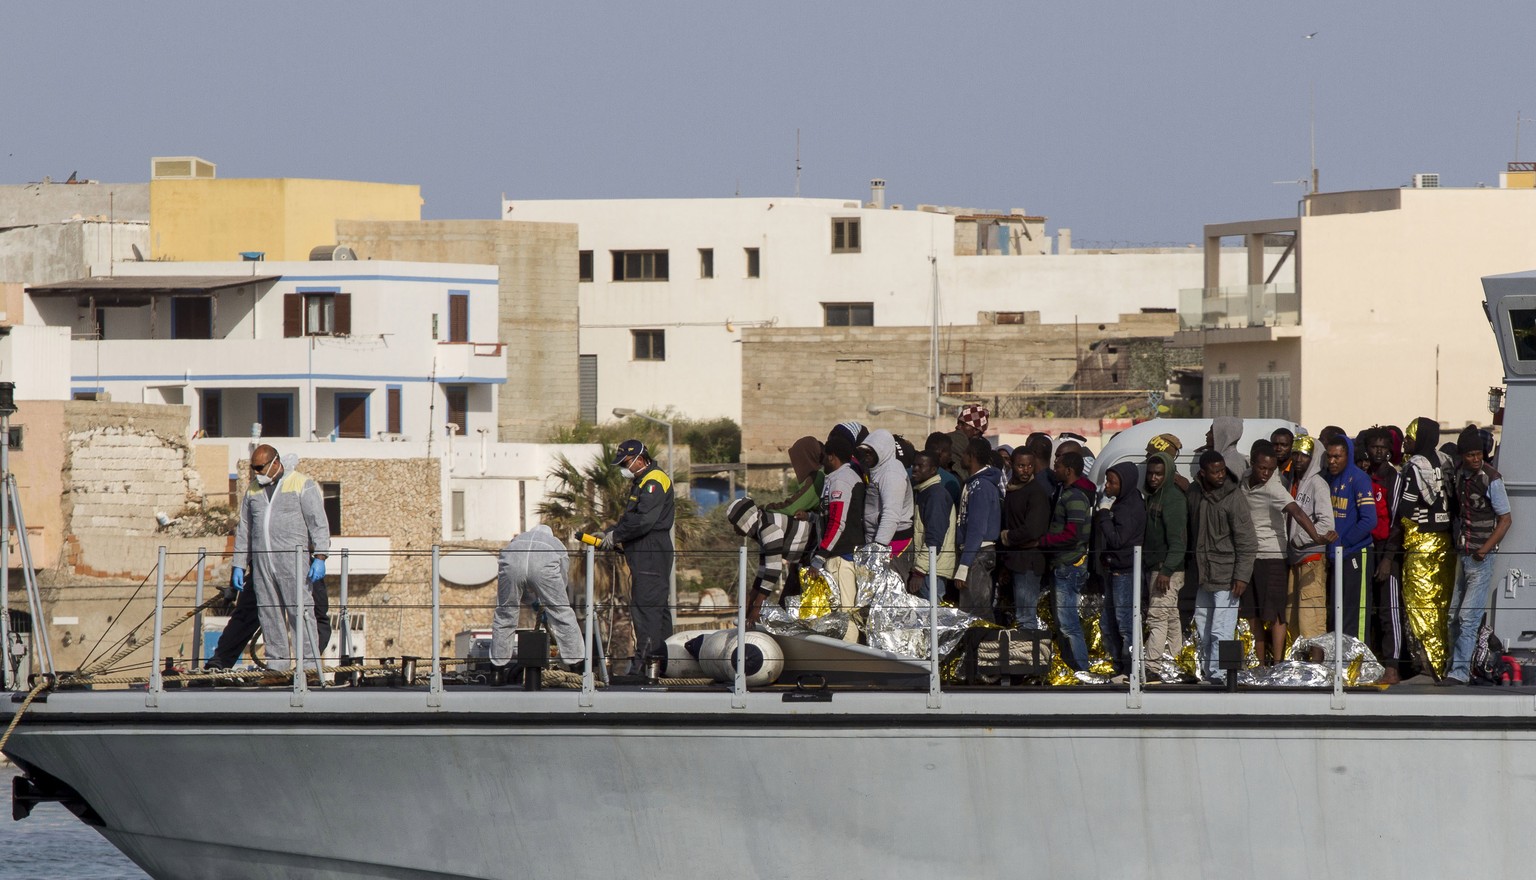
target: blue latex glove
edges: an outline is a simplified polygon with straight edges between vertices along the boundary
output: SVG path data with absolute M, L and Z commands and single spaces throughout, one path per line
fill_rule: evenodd
M 316 558 L 312 560 L 308 573 L 308 580 L 311 582 L 317 582 L 323 579 L 326 573 L 325 564 L 325 560 Z
M 244 589 L 246 580 L 246 574 L 244 569 L 240 567 L 234 567 L 232 571 L 231 585 L 236 592 L 238 592 Z

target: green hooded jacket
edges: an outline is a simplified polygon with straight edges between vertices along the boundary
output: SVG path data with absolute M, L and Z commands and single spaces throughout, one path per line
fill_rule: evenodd
M 1175 482 L 1175 461 L 1168 453 L 1158 452 L 1152 458 L 1163 463 L 1165 471 L 1164 483 L 1157 492 L 1147 494 L 1147 524 L 1144 541 L 1143 562 L 1145 568 L 1168 576 L 1184 570 L 1187 552 L 1188 499 Z

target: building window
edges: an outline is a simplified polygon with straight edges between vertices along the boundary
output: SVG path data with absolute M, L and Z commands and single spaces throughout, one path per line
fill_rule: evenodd
M 445 423 L 450 425 L 453 433 L 461 435 L 467 433 L 468 386 L 460 385 L 444 386 L 446 416 Z
M 656 361 L 665 361 L 665 330 L 632 330 L 633 352 L 633 360 Z
M 469 292 L 449 292 L 449 318 L 448 343 L 467 343 L 469 339 Z
M 257 393 L 257 418 L 260 428 L 260 437 L 296 437 L 293 415 L 294 405 L 294 395 L 290 393 Z
M 832 223 L 832 253 L 859 253 L 861 248 L 860 218 L 833 218 Z
M 364 439 L 369 436 L 368 392 L 353 392 L 351 393 L 336 393 L 334 401 L 335 428 L 338 438 Z
M 319 484 L 322 491 L 323 507 L 328 522 L 329 536 L 342 536 L 342 507 L 341 482 L 323 482 Z
M 613 281 L 664 281 L 669 279 L 668 262 L 669 252 L 665 250 L 655 251 L 612 251 Z
M 832 327 L 853 326 L 873 326 L 873 303 L 823 303 L 824 313 L 824 326 Z
M 205 389 L 200 392 L 200 427 L 204 437 L 223 437 L 222 418 L 222 391 L 218 389 Z
M 589 250 L 581 250 L 579 253 L 579 276 L 578 280 L 581 282 L 590 282 L 594 280 L 594 264 L 593 251 Z
M 463 537 L 466 531 L 465 520 L 465 510 L 466 506 L 465 499 L 465 492 L 461 490 L 454 490 L 451 494 L 451 534 L 456 537 Z
M 171 338 L 176 339 L 213 339 L 213 299 L 207 296 L 194 297 L 173 297 L 171 301 Z
M 973 391 L 972 373 L 967 372 L 963 373 L 949 373 L 941 374 L 940 384 L 944 394 L 969 393 Z
M 24 426 L 20 425 L 13 425 L 9 427 L 7 434 L 8 446 L 13 451 L 23 451 L 24 430 Z
M 1290 397 L 1290 373 L 1269 373 L 1258 375 L 1258 418 L 1265 418 L 1291 420 Z
M 746 268 L 746 277 L 751 278 L 757 278 L 761 277 L 760 261 L 760 248 L 745 248 Z
M 386 432 L 397 435 L 402 434 L 402 387 L 397 385 L 386 386 Z
M 699 277 L 703 279 L 710 279 L 714 277 L 714 252 L 712 248 L 699 248 L 700 269 L 700 273 Z
M 284 295 L 284 337 L 327 335 L 350 335 L 350 294 L 331 292 L 302 292 Z
M 1206 417 L 1213 418 L 1221 416 L 1239 416 L 1239 397 L 1240 377 L 1235 376 L 1207 377 L 1205 384 L 1204 410 Z

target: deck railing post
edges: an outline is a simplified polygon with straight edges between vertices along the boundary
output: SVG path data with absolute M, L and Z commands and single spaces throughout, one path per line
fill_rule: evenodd
M 1143 650 L 1142 599 L 1143 576 L 1142 567 L 1143 547 L 1139 544 L 1134 547 L 1133 556 L 1133 615 L 1130 648 L 1131 654 L 1129 688 L 1127 703 L 1128 708 L 1140 708 L 1144 670 L 1142 654 Z
M 202 606 L 205 598 L 205 566 L 207 558 L 207 550 L 203 547 L 198 547 L 195 595 L 195 610 L 193 625 L 192 654 L 190 668 L 194 670 L 201 669 L 203 664 L 203 638 L 204 626 Z
M 431 552 L 431 615 L 432 665 L 429 683 L 428 706 L 440 706 L 443 688 L 441 662 L 441 602 L 440 559 L 441 545 L 434 543 Z
M 733 695 L 732 704 L 734 708 L 744 708 L 746 704 L 746 645 L 747 635 L 745 627 L 747 592 L 748 550 L 744 542 L 739 549 L 737 604 L 737 637 L 735 649 L 735 672 L 733 680 Z
M 937 619 L 937 610 L 939 599 L 937 571 L 937 548 L 930 545 L 927 549 L 928 558 L 929 624 L 929 644 L 930 654 L 928 696 L 927 702 L 928 708 L 939 708 L 942 700 L 941 676 Z
M 160 667 L 165 583 L 166 547 L 162 545 L 157 550 L 156 589 L 153 622 L 154 629 L 151 667 L 148 691 L 146 695 L 146 707 L 158 707 L 158 699 L 163 690 L 163 681 Z M 33 624 L 39 627 L 43 625 L 43 620 L 37 619 Z
M 339 616 L 338 620 L 340 631 L 339 658 L 346 657 L 342 664 L 360 663 L 362 658 L 352 658 L 351 651 L 349 601 L 349 548 L 342 548 L 340 559 L 339 590 Z
M 581 690 L 579 700 L 579 706 L 588 707 L 593 705 L 595 686 L 594 680 L 596 660 L 594 648 L 596 619 L 594 578 L 595 548 L 588 543 L 585 547 L 585 612 L 584 659 Z
M 1331 704 L 1332 708 L 1340 709 L 1344 708 L 1343 618 L 1343 594 L 1344 554 L 1342 545 L 1334 548 L 1333 603 L 1334 609 L 1334 678 Z
M 312 588 L 308 580 L 308 568 L 305 563 L 306 549 L 303 545 L 296 545 L 294 558 L 296 591 L 293 613 L 293 640 L 290 647 L 291 660 L 293 664 L 293 692 L 290 702 L 291 706 L 300 706 L 307 688 L 304 644 L 307 633 L 306 618 L 306 606 L 312 602 Z

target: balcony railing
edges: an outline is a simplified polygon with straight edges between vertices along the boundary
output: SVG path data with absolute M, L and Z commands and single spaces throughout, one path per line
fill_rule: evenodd
M 1236 329 L 1254 327 L 1296 326 L 1300 319 L 1300 298 L 1294 284 L 1268 284 L 1180 290 L 1180 330 Z

